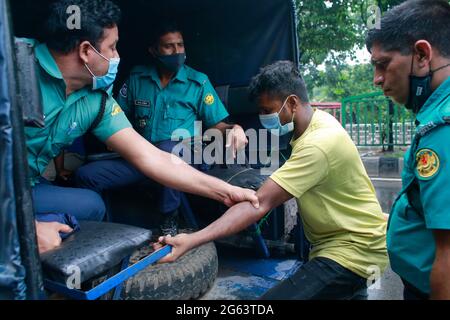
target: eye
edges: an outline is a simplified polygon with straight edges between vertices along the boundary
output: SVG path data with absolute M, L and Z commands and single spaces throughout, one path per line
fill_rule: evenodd
M 388 61 L 381 61 L 378 65 L 381 70 L 386 70 L 386 69 L 388 66 L 390 62 Z

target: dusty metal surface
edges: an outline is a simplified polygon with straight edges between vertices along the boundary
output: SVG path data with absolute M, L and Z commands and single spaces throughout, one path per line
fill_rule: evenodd
M 255 300 L 259 298 L 270 289 L 296 271 L 303 264 L 294 258 L 296 257 L 291 255 L 283 257 L 275 257 L 267 259 L 258 258 L 252 250 L 241 249 L 222 247 L 219 246 L 218 250 L 219 258 L 219 273 L 216 281 L 214 285 L 206 295 L 202 297 L 202 300 Z

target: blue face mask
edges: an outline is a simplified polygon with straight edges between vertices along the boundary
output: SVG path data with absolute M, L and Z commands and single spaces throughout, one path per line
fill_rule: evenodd
M 102 89 L 107 89 L 112 86 L 112 85 L 116 78 L 118 72 L 118 68 L 120 63 L 120 58 L 115 58 L 109 59 L 107 58 L 99 52 L 91 45 L 91 46 L 96 53 L 109 62 L 109 66 L 108 71 L 104 76 L 100 76 L 100 77 L 94 75 L 94 74 L 89 67 L 85 64 L 86 67 L 88 71 L 89 71 L 93 78 L 93 90 Z
M 260 121 L 263 127 L 268 130 L 271 130 L 271 133 L 278 136 L 282 136 L 287 134 L 293 131 L 294 129 L 294 121 L 293 123 L 294 114 L 292 120 L 292 121 L 284 125 L 281 124 L 281 121 L 279 116 L 281 112 L 285 107 L 289 98 L 293 96 L 289 96 L 284 103 L 282 107 L 278 113 L 276 113 L 265 115 L 259 115 Z

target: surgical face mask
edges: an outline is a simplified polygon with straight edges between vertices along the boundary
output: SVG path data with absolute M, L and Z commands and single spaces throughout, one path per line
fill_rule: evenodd
M 93 90 L 102 89 L 107 89 L 111 87 L 116 78 L 118 72 L 118 68 L 120 63 L 120 58 L 113 58 L 109 59 L 107 58 L 99 52 L 91 45 L 92 49 L 99 55 L 109 63 L 108 72 L 103 76 L 96 76 L 90 69 L 86 63 L 85 66 L 93 78 L 93 87 L 92 85 Z
M 289 96 L 285 101 L 282 107 L 278 113 L 276 113 L 265 115 L 259 115 L 260 121 L 262 125 L 265 129 L 271 130 L 271 134 L 282 136 L 287 134 L 293 131 L 294 129 L 294 114 L 292 120 L 292 121 L 284 125 L 281 124 L 280 115 L 280 114 L 287 104 L 288 99 L 293 96 Z
M 434 70 L 430 70 L 429 74 L 421 77 L 413 75 L 413 70 L 414 58 L 413 58 L 411 67 L 410 82 L 410 90 L 409 94 L 408 101 L 405 106 L 407 109 L 411 110 L 416 114 L 417 114 L 432 94 L 432 86 L 431 88 L 432 78 L 434 73 L 449 66 L 450 64 L 444 66 Z
M 186 59 L 187 58 L 186 53 L 179 53 L 181 54 L 165 55 L 156 55 L 156 57 L 161 66 L 171 72 L 176 73 L 180 70 L 185 63 Z

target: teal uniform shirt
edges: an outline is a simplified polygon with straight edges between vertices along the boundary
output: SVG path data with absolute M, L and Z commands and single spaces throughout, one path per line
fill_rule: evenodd
M 227 111 L 215 91 L 207 76 L 184 65 L 166 87 L 162 89 L 156 66 L 138 66 L 133 69 L 129 78 L 120 91 L 118 98 L 118 102 L 137 131 L 150 142 L 156 143 L 172 139 L 172 134 L 178 129 L 184 129 L 176 134 L 174 138 L 176 141 L 180 138 L 184 139 L 203 134 L 195 129 L 195 121 L 201 120 L 203 130 L 213 127 L 229 116 Z
M 430 276 L 435 257 L 436 248 L 433 230 L 437 229 L 450 230 L 450 145 L 449 141 L 450 133 L 450 77 L 432 94 L 417 116 L 417 127 L 415 137 L 410 149 L 405 156 L 405 166 L 402 177 L 403 183 L 403 189 L 393 206 L 388 227 L 387 240 L 388 250 L 392 269 L 408 282 L 426 294 L 430 294 Z
M 60 154 L 62 150 L 68 147 L 79 137 L 83 136 L 91 126 L 100 111 L 102 94 L 98 91 L 94 91 L 87 87 L 72 93 L 66 98 L 66 86 L 61 73 L 47 46 L 30 39 L 23 39 L 33 46 L 38 65 L 38 77 L 41 93 L 45 124 L 44 128 L 25 127 L 25 132 L 28 155 L 28 161 L 31 177 L 31 184 L 35 185 L 46 169 L 51 160 Z M 121 130 L 132 127 L 118 104 L 113 98 L 109 97 L 106 104 L 106 110 L 102 120 L 93 132 L 102 142 Z

